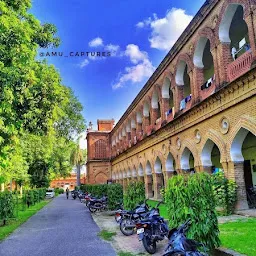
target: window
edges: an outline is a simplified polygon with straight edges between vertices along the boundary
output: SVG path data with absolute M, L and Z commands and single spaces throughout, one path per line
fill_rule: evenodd
M 106 142 L 103 140 L 99 140 L 95 142 L 95 158 L 100 159 L 105 158 L 107 157 L 106 148 Z

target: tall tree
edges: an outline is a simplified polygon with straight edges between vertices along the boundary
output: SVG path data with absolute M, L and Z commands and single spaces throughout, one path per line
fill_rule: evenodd
M 76 167 L 77 175 L 77 185 L 80 186 L 81 184 L 80 178 L 81 174 L 81 166 L 85 164 L 86 158 L 86 150 L 82 150 L 79 145 L 79 142 L 76 147 L 77 148 L 74 148 L 71 154 L 70 161 L 72 165 Z

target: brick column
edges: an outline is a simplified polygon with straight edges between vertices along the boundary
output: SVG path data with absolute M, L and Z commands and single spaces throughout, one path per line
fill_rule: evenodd
M 200 101 L 200 97 L 201 87 L 203 85 L 204 81 L 204 70 L 205 69 L 194 66 L 194 78 L 193 85 L 194 89 L 193 92 L 194 92 L 192 100 L 194 105 Z
M 127 137 L 126 135 L 127 141 L 126 139 L 127 147 L 126 148 L 130 147 L 129 146 L 129 142 L 131 139 L 131 132 L 127 132 Z
M 211 53 L 213 58 L 214 68 L 215 79 L 215 83 L 218 87 L 220 84 L 220 76 L 219 71 L 220 73 L 218 62 L 218 51 L 217 47 L 215 47 L 211 49 Z
M 205 172 L 209 174 L 212 174 L 212 167 L 210 166 L 199 166 L 199 172 Z
M 220 79 L 219 83 L 220 82 L 217 86 L 222 86 L 225 82 L 229 82 L 228 79 L 227 74 L 227 70 L 228 64 L 230 64 L 233 60 L 231 55 L 230 44 L 231 43 L 220 43 L 218 46 L 218 56 L 219 64 L 218 66 L 220 67 L 219 72 Z
M 175 114 L 179 112 L 180 110 L 180 103 L 183 98 L 184 95 L 183 88 L 182 86 L 176 86 L 175 89 L 175 94 L 176 94 L 174 99 L 175 109 Z
M 166 182 L 165 186 L 167 186 L 167 185 L 168 181 L 167 183 L 168 179 L 169 179 L 174 176 L 174 173 L 169 171 L 170 172 L 166 172 Z
M 136 135 L 138 140 L 139 137 L 141 140 L 142 134 L 142 123 L 138 123 L 137 121 Z
M 162 173 L 156 173 L 152 175 L 154 175 L 154 192 L 155 190 L 154 197 L 156 199 L 162 199 L 162 195 L 161 195 L 160 191 L 163 186 L 163 181 L 162 183 L 163 175 Z
M 131 135 L 132 145 L 134 145 L 134 138 L 136 135 L 136 128 L 132 128 L 131 131 Z
M 144 184 L 144 177 L 142 176 L 138 176 L 137 179 L 138 182 L 143 182 Z
M 149 123 L 149 117 L 145 117 L 144 115 L 142 127 L 143 129 L 143 134 L 147 134 L 147 128 L 150 124 Z
M 168 112 L 170 108 L 169 103 L 169 98 L 162 98 L 162 115 L 161 113 L 162 117 L 162 121 L 167 119 L 166 114 L 167 110 Z
M 246 189 L 246 187 L 244 177 L 244 166 L 243 162 L 229 162 L 228 165 L 229 170 L 228 173 L 228 177 L 226 178 L 230 179 L 235 180 L 236 183 L 238 187 L 237 190 L 237 199 L 236 210 L 242 210 L 247 209 L 249 208 L 247 200 Z
M 151 115 L 151 125 L 155 125 L 155 123 L 158 117 L 157 114 L 158 116 L 158 109 L 156 109 L 152 108 Z
M 153 182 L 152 175 L 147 175 L 146 178 L 145 182 L 145 186 L 146 198 L 152 198 L 153 196 L 153 184 L 152 184 Z
M 248 15 L 245 19 L 245 21 L 248 27 L 248 33 L 249 37 L 250 45 L 252 52 L 253 61 L 256 61 L 256 47 L 255 43 L 256 43 L 255 37 L 255 33 L 254 28 L 255 30 L 254 26 L 256 25 L 255 23 L 253 27 L 253 19 L 251 15 Z M 253 13 L 252 14 L 253 16 Z

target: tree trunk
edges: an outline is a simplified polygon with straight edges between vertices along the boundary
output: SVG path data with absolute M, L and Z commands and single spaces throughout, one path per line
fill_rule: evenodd
M 4 190 L 4 183 L 1 183 L 1 192 L 5 191 Z
M 23 188 L 21 184 L 20 186 L 20 193 L 21 197 L 23 193 Z
M 80 178 L 80 165 L 77 165 L 77 186 L 80 186 L 81 185 Z
M 12 191 L 12 184 L 13 186 L 12 182 L 12 178 L 10 181 L 10 191 Z

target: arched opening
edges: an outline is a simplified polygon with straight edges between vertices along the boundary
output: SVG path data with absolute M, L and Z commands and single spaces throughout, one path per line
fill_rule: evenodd
M 201 90 L 208 88 L 211 86 L 214 79 L 214 66 L 213 57 L 210 50 L 210 41 L 208 38 L 204 37 L 200 37 L 196 46 L 193 61 L 196 67 L 204 69 L 203 70 L 203 74 L 204 80 L 202 85 L 201 86 Z
M 137 181 L 137 172 L 135 167 L 134 165 L 132 172 L 132 176 L 135 181 Z
M 188 172 L 195 173 L 194 162 L 194 157 L 191 151 L 186 147 L 183 152 L 181 158 L 181 169 L 184 171 Z
M 232 143 L 231 150 L 231 155 L 232 161 L 236 163 L 235 165 L 235 169 L 238 169 L 236 176 L 236 181 L 241 190 L 243 191 L 242 187 L 245 187 L 246 195 L 241 195 L 248 200 L 249 207 L 256 207 L 256 192 L 255 188 L 256 184 L 256 136 L 247 130 L 248 129 L 241 128 L 234 139 Z
M 175 161 L 171 153 L 169 153 L 166 161 L 166 169 L 167 173 L 174 173 L 175 169 Z
M 156 190 L 156 195 L 155 195 L 157 199 L 158 199 L 162 198 L 161 191 L 165 186 L 164 178 L 162 170 L 162 165 L 161 160 L 157 157 L 154 165 L 154 169 L 156 178 L 155 182 Z
M 206 172 L 211 173 L 217 173 L 221 171 L 223 171 L 221 162 L 220 161 L 221 157 L 219 148 L 217 146 L 212 140 L 208 139 L 202 151 L 201 157 L 202 163 L 203 166 Z
M 154 196 L 153 178 L 152 175 L 152 169 L 151 165 L 149 161 L 147 161 L 145 170 L 146 172 L 146 192 L 147 198 L 153 198 Z
M 153 92 L 151 104 L 153 111 L 155 111 L 155 120 L 159 119 L 160 117 L 161 119 L 161 112 L 160 103 L 160 99 L 156 90 Z
M 236 4 L 229 4 L 224 15 L 219 28 L 219 37 L 220 41 L 226 43 L 230 43 L 230 49 L 232 56 L 234 60 L 244 53 L 250 49 L 250 45 L 248 33 L 248 28 L 246 23 L 244 19 L 244 9 L 242 5 Z
M 165 106 L 166 114 L 167 116 L 171 114 L 174 110 L 173 111 L 174 106 L 174 102 L 173 93 L 171 87 L 171 83 L 170 79 L 166 77 L 164 80 L 164 82 L 162 88 L 162 98 L 164 99 L 168 99 L 168 106 L 169 107 Z
M 181 99 L 180 106 L 180 110 L 181 110 L 185 109 L 188 102 L 190 102 L 192 95 L 191 96 L 191 91 L 190 78 L 188 72 L 188 67 L 185 61 L 181 60 L 182 61 L 179 61 L 178 65 L 175 80 L 176 78 L 176 83 L 178 86 L 182 86 L 182 89 L 183 99 Z

